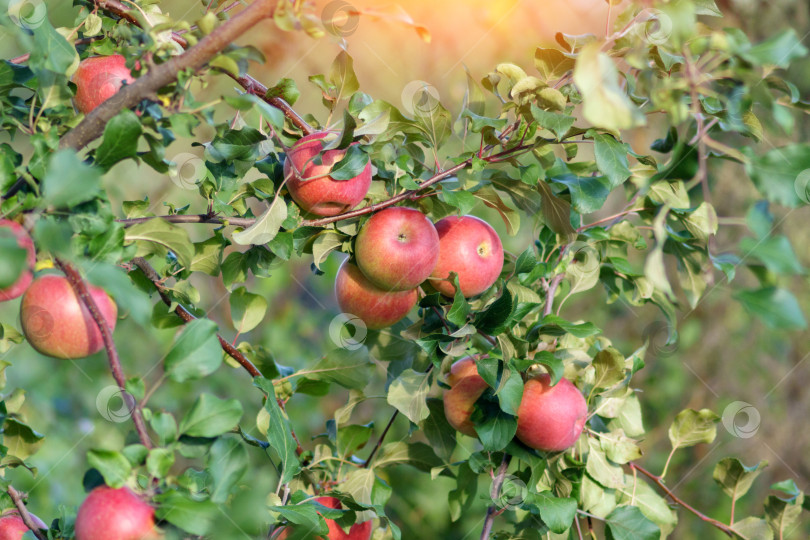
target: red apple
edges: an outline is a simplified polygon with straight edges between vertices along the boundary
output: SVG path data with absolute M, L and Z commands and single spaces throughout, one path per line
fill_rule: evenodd
M 55 275 L 45 275 L 34 280 L 22 298 L 20 316 L 23 331 L 28 341 L 36 350 L 45 355 L 57 358 L 72 359 L 82 358 L 100 351 L 103 347 L 102 335 L 86 306 L 81 302 L 66 278 Z M 88 285 L 89 292 L 112 331 L 115 327 L 118 307 L 102 288 Z
M 581 392 L 568 380 L 564 378 L 551 387 L 549 374 L 542 374 L 525 382 L 522 400 L 517 413 L 518 418 L 516 437 L 528 446 L 540 450 L 552 452 L 565 450 L 575 444 L 583 429 L 587 419 L 587 404 Z
M 489 386 L 478 373 L 475 357 L 465 357 L 453 363 L 446 379 L 451 388 L 444 391 L 443 403 L 446 419 L 457 431 L 472 437 L 478 437 L 470 418 L 473 412 L 475 403 Z
M 20 540 L 29 529 L 24 522 L 17 510 L 6 510 L 0 517 L 0 540 Z M 32 520 L 38 528 L 47 530 L 49 527 L 40 519 L 36 516 L 29 513 Z
M 369 329 L 379 329 L 391 326 L 406 316 L 416 303 L 417 299 L 417 293 L 416 289 L 405 291 L 388 291 L 378 288 L 365 277 L 357 266 L 346 260 L 338 271 L 335 283 L 336 298 L 341 311 L 359 317 Z
M 347 180 L 336 180 L 329 176 L 333 166 L 344 157 L 346 150 L 329 150 L 322 152 L 325 138 L 330 132 L 316 132 L 300 139 L 289 150 L 284 165 L 284 174 L 287 188 L 291 196 L 304 211 L 321 216 L 334 216 L 350 210 L 363 200 L 371 186 L 371 165 L 370 160 L 359 175 Z M 316 158 L 320 154 L 321 164 L 315 164 Z
M 418 210 L 404 207 L 387 208 L 376 213 L 364 224 L 357 237 L 355 244 L 355 255 L 358 266 L 365 276 L 375 285 L 386 290 L 400 291 L 414 289 L 430 276 L 438 260 L 439 252 L 439 238 L 433 223 Z
M 19 223 L 3 219 L 0 222 L 0 228 L 8 228 L 16 238 L 18 246 L 26 249 L 28 253 L 27 260 L 27 267 L 19 277 L 17 281 L 8 287 L 0 290 L 0 302 L 10 300 L 18 297 L 22 295 L 32 282 L 33 276 L 33 269 L 36 262 L 36 256 L 33 241 L 26 231 Z
M 325 519 L 328 526 L 328 535 L 325 537 L 329 540 L 370 540 L 372 533 L 372 522 L 368 521 L 353 524 L 348 534 L 339 526 L 335 520 L 329 519 Z M 320 497 L 315 500 L 322 505 L 331 508 L 340 509 L 341 505 L 339 500 L 333 497 Z M 275 536 L 275 540 L 286 540 L 291 534 L 291 529 L 285 527 L 276 538 Z
M 87 114 L 116 93 L 125 82 L 129 84 L 135 80 L 126 64 L 125 58 L 119 54 L 110 56 L 103 56 L 91 57 L 81 61 L 73 79 L 77 86 L 75 101 L 77 107 L 82 113 Z
M 76 540 L 151 540 L 161 538 L 160 533 L 155 529 L 154 516 L 154 508 L 144 501 L 130 489 L 125 487 L 116 489 L 105 486 L 101 486 L 93 490 L 80 506 L 75 523 Z
M 435 226 L 439 236 L 440 245 L 438 262 L 432 273 L 430 282 L 435 289 L 446 296 L 451 297 L 455 295 L 455 286 L 448 280 L 451 271 L 457 273 L 462 294 L 466 297 L 479 295 L 491 287 L 500 274 L 503 266 L 503 250 L 501 242 L 497 234 L 488 223 L 474 216 L 448 216 L 437 222 Z

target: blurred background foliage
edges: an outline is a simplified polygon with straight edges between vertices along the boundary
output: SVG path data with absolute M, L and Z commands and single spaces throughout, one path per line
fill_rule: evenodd
M 666 326 L 655 308 L 633 308 L 617 303 L 606 308 L 603 289 L 594 289 L 567 302 L 563 315 L 571 321 L 587 315 L 627 355 L 651 337 L 646 368 L 638 374 L 634 385 L 647 390 L 641 397 L 647 437 L 643 444 L 645 466 L 660 471 L 669 449 L 666 431 L 674 415 L 683 408 L 710 408 L 720 414 L 735 401 L 750 403 L 760 415 L 758 428 L 751 438 L 740 438 L 720 427 L 714 445 L 699 445 L 676 453 L 668 475 L 670 488 L 702 512 L 726 520 L 731 502 L 709 479 L 719 457 L 734 455 L 750 466 L 764 459 L 770 464 L 747 496 L 737 502 L 738 515 L 762 514 L 761 505 L 770 484 L 790 476 L 804 492 L 810 489 L 810 431 L 807 427 L 810 375 L 810 332 L 773 331 L 729 300 L 730 288 L 719 277 L 704 300 L 680 319 L 678 342 L 665 346 Z M 363 91 L 399 105 L 407 84 L 418 79 L 434 86 L 445 105 L 457 116 L 465 89 L 465 67 L 479 80 L 499 62 L 512 62 L 530 69 L 535 47 L 553 45 L 555 33 L 605 35 L 605 20 L 621 11 L 622 5 L 610 7 L 604 0 L 455 0 L 433 1 L 415 0 L 403 5 L 416 23 L 428 29 L 432 41 L 426 42 L 408 25 L 363 16 L 346 40 Z M 30 492 L 32 511 L 48 519 L 59 514 L 57 504 L 77 505 L 84 498 L 80 472 L 86 469 L 85 453 L 90 447 L 120 449 L 124 429 L 100 415 L 98 405 L 115 410 L 121 403 L 95 403 L 101 390 L 113 384 L 103 353 L 78 361 L 58 361 L 39 356 L 25 344 L 0 357 L 8 362 L 6 394 L 18 387 L 29 389 L 23 406 L 31 426 L 48 426 L 48 442 L 30 461 L 39 469 L 36 478 L 18 469 L 9 472 L 16 487 Z M 338 261 L 333 255 L 324 266 L 325 276 L 313 275 L 306 260 L 283 266 L 267 279 L 249 278 L 250 291 L 264 294 L 271 306 L 262 325 L 238 339 L 266 349 L 278 363 L 301 369 L 314 363 L 333 347 L 328 334 L 329 323 L 338 312 L 331 288 Z M 222 369 L 215 376 L 184 385 L 162 378 L 160 359 L 170 347 L 175 328 L 147 334 L 136 324 L 124 319 L 115 332 L 126 373 L 141 373 L 150 388 L 160 384 L 148 401 L 152 409 L 186 410 L 201 391 L 243 399 L 246 420 L 257 413 L 260 406 L 243 371 Z M 453 483 L 441 477 L 434 480 L 405 466 L 383 471 L 395 488 L 388 512 L 403 530 L 403 538 L 461 539 L 477 536 L 487 506 L 482 497 L 460 521 L 450 525 L 446 500 Z M 251 67 L 251 74 L 269 86 L 286 76 L 295 80 L 303 92 L 295 109 L 326 119 L 318 88 L 306 81 L 309 75 L 326 72 L 339 48 L 336 38 L 314 40 L 299 32 L 282 33 L 269 21 L 257 27 L 241 40 L 262 50 L 268 63 Z M 791 25 L 810 47 L 810 4 L 805 0 L 719 0 L 724 17 L 708 23 L 742 28 L 755 42 Z M 127 161 L 110 170 L 104 182 L 114 206 L 148 191 L 150 201 L 183 200 L 184 190 L 148 168 Z M 710 171 L 718 216 L 739 215 L 758 194 L 738 163 L 713 163 Z M 294 395 L 287 409 L 298 434 L 325 433 L 325 421 L 348 399 L 348 391 L 336 391 L 327 396 Z M 810 207 L 788 209 L 771 206 L 778 232 L 788 235 L 804 268 L 810 268 Z M 235 336 L 222 278 L 194 277 L 202 297 L 200 303 L 225 335 Z M 246 491 L 242 504 L 233 504 L 245 514 L 219 520 L 214 538 L 245 537 L 233 524 L 259 510 L 264 501 Z M 673 538 L 720 538 L 725 536 L 683 511 Z M 380 430 L 390 416 L 390 408 L 371 398 L 354 411 L 354 421 L 373 422 Z M 43 1 L 54 26 L 73 26 L 77 10 L 64 0 Z M 200 0 L 164 0 L 160 6 L 177 19 L 200 13 Z M 489 221 L 498 228 L 507 250 L 519 251 L 533 239 L 530 229 L 508 237 L 497 214 Z M 810 96 L 810 59 L 794 64 L 789 75 L 806 101 Z M 750 233 L 743 222 L 740 227 L 721 227 L 717 246 L 731 248 Z M 810 116 L 802 116 L 792 135 L 768 141 L 772 147 L 810 138 Z M 810 313 L 810 281 L 801 274 L 790 285 L 806 313 Z M 660 134 L 653 124 L 626 139 L 637 149 L 645 150 Z M 184 152 L 201 155 L 190 139 L 178 139 L 167 151 L 167 158 Z M 0 53 L 6 59 L 24 52 L 16 42 L 0 33 Z M 212 100 L 234 84 L 227 77 L 214 77 L 206 95 Z M 18 300 L 0 306 L 0 321 L 17 323 Z M 266 493 L 274 479 L 257 476 L 251 486 L 254 493 Z M 408 422 L 400 417 L 387 441 L 406 437 Z M 791 538 L 810 538 L 810 525 L 805 517 Z M 614 213 L 624 201 L 609 201 L 594 219 Z M 738 285 L 756 282 L 744 269 L 737 275 Z M 383 399 L 384 367 L 378 368 L 379 396 Z M 377 8 L 374 2 L 356 0 L 357 7 Z M 199 128 L 196 138 L 206 141 L 212 135 Z M 742 412 L 735 421 L 745 425 L 748 420 Z M 328 2 L 319 0 L 317 12 Z M 188 203 L 197 198 L 189 190 Z

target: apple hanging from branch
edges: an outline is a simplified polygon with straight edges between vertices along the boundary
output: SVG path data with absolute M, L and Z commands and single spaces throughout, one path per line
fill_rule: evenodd
M 82 113 L 87 114 L 116 93 L 124 83 L 130 84 L 135 80 L 126 64 L 126 59 L 121 55 L 91 57 L 81 61 L 77 70 L 73 77 L 77 90 L 74 99 L 76 106 Z

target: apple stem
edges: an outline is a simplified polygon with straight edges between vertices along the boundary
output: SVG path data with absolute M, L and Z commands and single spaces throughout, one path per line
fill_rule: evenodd
M 501 462 L 498 468 L 497 473 L 493 481 L 492 488 L 490 494 L 492 499 L 496 500 L 499 496 L 505 477 L 507 469 L 511 460 L 511 455 L 505 452 Z M 493 503 L 488 507 L 480 540 L 489 540 L 495 517 L 498 513 L 496 504 Z
M 76 294 L 89 311 L 101 334 L 113 376 L 121 391 L 126 393 L 126 379 L 123 372 L 120 360 L 112 335 L 110 328 L 88 290 L 86 284 L 77 270 L 71 264 L 55 258 L 56 264 L 64 274 Z M 149 450 L 153 447 L 144 422 L 140 405 L 136 402 L 131 414 L 139 438 L 142 444 Z
M 734 538 L 735 534 L 733 529 L 727 525 L 719 521 L 709 517 L 699 511 L 676 496 L 663 482 L 662 478 L 653 474 L 634 462 L 630 462 L 628 465 L 649 478 L 658 486 L 659 486 L 670 499 L 702 520 L 712 525 L 729 536 Z
M 23 502 L 23 495 L 12 486 L 8 485 L 7 492 L 14 503 L 18 511 L 23 522 L 34 535 L 40 540 L 47 540 L 47 536 L 43 534 L 34 522 L 25 505 Z
M 172 300 L 165 291 L 161 278 L 151 265 L 142 257 L 137 257 L 132 260 L 132 264 L 141 270 L 144 274 L 155 286 L 163 302 L 168 306 L 172 306 Z M 262 373 L 252 362 L 233 345 L 219 334 L 217 334 L 217 338 L 223 351 L 236 361 L 253 377 L 261 377 Z M 173 311 L 187 324 L 197 318 L 185 308 L 178 303 Z M 300 456 L 304 451 L 297 436 L 291 426 L 290 427 L 292 436 L 296 443 L 296 454 Z M 285 411 L 285 403 L 281 400 L 277 398 L 277 402 L 282 411 Z

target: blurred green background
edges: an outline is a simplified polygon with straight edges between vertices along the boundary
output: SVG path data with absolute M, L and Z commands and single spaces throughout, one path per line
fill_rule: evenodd
M 609 305 L 601 288 L 573 297 L 561 313 L 568 319 L 589 318 L 628 355 L 652 335 L 646 368 L 637 377 L 648 436 L 642 444 L 645 467 L 659 473 L 669 449 L 666 430 L 675 414 L 683 408 L 710 408 L 739 425 L 752 427 L 751 437 L 738 437 L 720 424 L 716 442 L 677 452 L 667 482 L 680 497 L 713 517 L 727 521 L 731 502 L 710 479 L 717 460 L 732 454 L 750 465 L 765 459 L 770 464 L 749 494 L 738 502 L 738 515 L 762 514 L 762 502 L 771 483 L 793 477 L 800 489 L 810 489 L 810 391 L 809 332 L 782 333 L 768 329 L 730 299 L 731 289 L 755 282 L 753 276 L 741 268 L 732 286 L 716 274 L 716 282 L 695 310 L 681 312 L 678 343 L 666 347 L 663 317 L 655 310 Z M 433 40 L 426 44 L 410 26 L 391 20 L 362 17 L 346 40 L 363 91 L 401 106 L 408 83 L 421 80 L 435 86 L 442 102 L 457 115 L 465 92 L 465 65 L 478 80 L 499 62 L 514 62 L 531 71 L 534 48 L 554 43 L 554 32 L 604 34 L 609 7 L 604 0 L 549 0 L 538 2 L 465 0 L 419 1 L 403 4 L 416 23 L 427 27 Z M 7 393 L 18 387 L 28 389 L 24 409 L 31 425 L 48 435 L 40 451 L 29 461 L 39 469 L 36 478 L 21 469 L 7 472 L 17 487 L 30 492 L 30 508 L 47 521 L 58 515 L 59 505 L 76 506 L 83 499 L 82 480 L 88 448 L 121 448 L 128 425 L 107 421 L 98 408 L 117 410 L 121 402 L 96 402 L 101 391 L 114 384 L 102 354 L 79 361 L 59 361 L 42 357 L 24 344 L 8 351 Z M 331 291 L 338 258 L 332 255 L 322 276 L 312 275 L 307 259 L 279 268 L 270 279 L 249 278 L 248 289 L 266 295 L 271 306 L 262 326 L 238 339 L 266 347 L 278 363 L 299 369 L 315 363 L 333 345 L 326 330 L 338 311 Z M 169 349 L 175 330 L 146 330 L 124 318 L 114 332 L 127 374 L 144 376 L 148 391 L 157 386 L 147 405 L 154 410 L 165 409 L 181 416 L 201 391 L 243 399 L 243 428 L 256 435 L 254 418 L 261 404 L 244 371 L 225 367 L 203 381 L 180 385 L 163 379 L 160 360 Z M 480 533 L 489 483 L 480 481 L 481 498 L 459 523 L 450 524 L 446 500 L 453 483 L 444 477 L 433 480 L 404 466 L 384 472 L 394 491 L 389 507 L 405 538 L 474 538 Z M 241 40 L 264 51 L 268 63 L 251 67 L 251 74 L 269 86 L 284 76 L 295 79 L 303 94 L 295 108 L 327 121 L 318 89 L 306 80 L 309 75 L 326 72 L 340 47 L 332 35 L 316 41 L 301 33 L 284 33 L 266 21 Z M 726 0 L 718 3 L 726 17 L 706 23 L 741 27 L 755 41 L 790 25 L 810 44 L 810 4 L 804 0 Z M 181 207 L 197 197 L 148 168 L 126 163 L 114 167 L 104 179 L 114 205 L 147 195 L 159 214 L 164 200 Z M 740 216 L 758 196 L 739 164 L 712 165 L 711 174 L 718 216 Z M 325 421 L 347 400 L 348 392 L 336 390 L 326 397 L 294 396 L 287 409 L 304 446 L 325 430 Z M 787 234 L 804 266 L 810 268 L 810 207 L 788 210 L 772 206 L 779 232 Z M 199 304 L 220 326 L 223 335 L 233 337 L 226 291 L 220 279 L 197 275 L 193 281 L 202 295 Z M 254 452 L 256 472 L 239 507 L 244 514 L 260 514 L 264 496 L 277 480 L 260 453 Z M 380 431 L 392 412 L 382 399 L 369 399 L 354 411 L 353 422 L 373 422 Z M 722 534 L 682 511 L 673 538 L 722 538 Z M 77 11 L 68 1 L 42 1 L 54 26 L 73 27 Z M 735 250 L 739 240 L 750 232 L 736 220 L 722 220 L 718 251 Z M 197 19 L 203 10 L 200 0 L 166 0 L 160 5 L 175 18 Z M 481 212 L 500 232 L 507 250 L 520 253 L 532 239 L 532 228 L 524 226 L 518 237 L 508 237 L 498 217 Z M 215 538 L 251 538 L 239 515 L 222 515 Z M 810 137 L 810 120 L 800 117 L 793 135 L 769 135 L 763 150 Z M 794 66 L 789 77 L 800 87 L 804 100 L 810 98 L 810 61 Z M 210 99 L 235 91 L 233 81 L 218 75 L 202 95 Z M 810 297 L 807 278 L 799 275 L 789 285 L 810 315 Z M 26 52 L 0 30 L 0 53 L 6 59 Z M 661 135 L 651 126 L 627 139 L 639 149 Z M 166 151 L 168 157 L 202 153 L 182 138 Z M 18 300 L 0 306 L 0 321 L 17 325 Z M 375 384 L 365 394 L 384 396 L 385 366 L 380 364 Z M 399 418 L 388 440 L 408 437 L 407 421 Z M 810 526 L 806 517 L 791 538 L 810 538 Z M 205 238 L 210 226 L 190 225 L 193 240 Z M 624 201 L 609 199 L 603 211 L 591 218 L 609 215 Z M 753 416 L 735 412 L 734 401 L 750 405 Z M 212 135 L 201 126 L 196 137 L 205 141 Z M 358 2 L 356 7 L 378 8 L 375 4 Z M 624 4 L 611 8 L 614 19 Z M 0 142 L 8 142 L 8 135 L 0 132 Z M 328 3 L 319 1 L 317 13 Z

